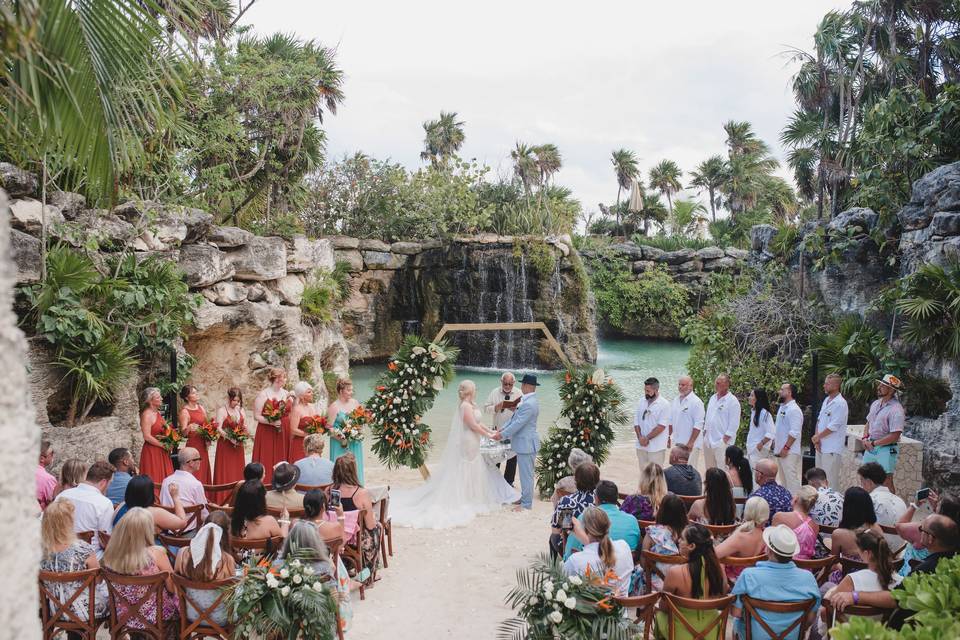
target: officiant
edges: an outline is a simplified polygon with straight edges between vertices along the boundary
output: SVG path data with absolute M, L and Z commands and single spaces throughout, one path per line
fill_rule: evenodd
M 514 389 L 516 381 L 514 374 L 506 372 L 501 375 L 499 387 L 491 391 L 484 405 L 484 412 L 492 415 L 492 428 L 498 431 L 506 424 L 513 415 L 521 395 L 519 391 Z M 512 486 L 515 480 L 517 465 L 517 458 L 513 457 L 506 461 L 504 476 L 505 481 Z

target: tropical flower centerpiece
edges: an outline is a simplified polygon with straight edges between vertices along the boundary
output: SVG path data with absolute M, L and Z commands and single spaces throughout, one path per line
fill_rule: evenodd
M 388 468 L 408 467 L 417 469 L 423 465 L 431 444 L 430 438 L 431 428 L 420 420 L 432 405 L 437 394 L 453 376 L 454 363 L 460 351 L 444 342 L 429 343 L 419 336 L 411 335 L 406 337 L 402 346 L 389 362 L 386 371 L 378 381 L 375 394 L 365 405 L 369 410 L 371 431 L 373 438 L 372 450 Z
M 270 422 L 279 425 L 280 421 L 289 413 L 289 405 L 284 401 L 271 398 L 265 401 L 261 413 L 264 418 Z
M 165 422 L 160 434 L 157 439 L 166 451 L 171 452 L 175 451 L 179 445 L 183 440 L 183 436 L 181 432 L 168 423 Z
M 309 417 L 303 426 L 303 431 L 308 434 L 318 434 L 323 435 L 328 431 L 329 425 L 326 416 L 319 415 Z
M 243 445 L 243 443 L 250 439 L 250 435 L 243 423 L 234 419 L 231 415 L 227 415 L 222 426 L 224 433 L 226 439 L 236 445 Z
M 561 565 L 542 554 L 528 569 L 518 571 L 517 577 L 518 585 L 507 596 L 506 603 L 517 612 L 517 616 L 502 623 L 497 636 L 503 640 L 551 639 L 576 640 L 593 640 L 599 638 L 610 640 L 632 640 L 639 631 L 638 627 L 624 616 L 624 610 L 614 599 L 616 576 L 610 572 L 605 575 L 593 574 L 588 570 L 585 576 L 566 576 Z
M 296 558 L 275 566 L 265 559 L 255 558 L 243 568 L 243 575 L 235 585 L 229 588 L 225 600 L 229 618 L 237 623 L 234 638 L 299 639 L 334 640 L 337 636 L 337 604 L 332 581 L 328 581 L 314 572 L 313 565 L 309 560 Z
M 210 419 L 205 421 L 199 426 L 198 433 L 203 441 L 209 443 L 216 441 L 220 435 L 217 424 L 215 420 Z
M 592 455 L 596 464 L 600 465 L 606 458 L 615 436 L 614 426 L 627 422 L 628 416 L 625 406 L 625 397 L 612 378 L 607 377 L 602 369 L 590 370 L 571 369 L 560 374 L 560 396 L 562 404 L 560 418 L 550 429 L 546 439 L 538 454 L 537 463 L 538 488 L 542 496 L 552 494 L 558 480 L 569 473 L 567 462 L 571 450 L 576 447 Z
M 355 409 L 347 414 L 346 419 L 341 422 L 339 426 L 332 428 L 332 433 L 343 440 L 361 442 L 364 438 L 364 428 L 370 426 L 372 422 L 372 413 L 361 405 L 358 405 Z

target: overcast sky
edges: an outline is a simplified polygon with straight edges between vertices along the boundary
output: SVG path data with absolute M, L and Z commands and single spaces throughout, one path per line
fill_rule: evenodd
M 463 154 L 507 171 L 510 150 L 518 139 L 529 144 L 552 142 L 560 148 L 564 164 L 555 182 L 570 187 L 587 210 L 615 200 L 617 187 L 610 163 L 611 150 L 624 146 L 638 154 L 644 173 L 663 157 L 677 161 L 686 175 L 699 161 L 725 150 L 722 123 L 728 119 L 749 120 L 782 160 L 779 131 L 794 107 L 789 83 L 794 70 L 783 53 L 792 46 L 810 50 L 813 32 L 826 10 L 846 8 L 851 3 L 826 0 L 774 0 L 570 1 L 490 0 L 469 3 L 411 0 L 396 2 L 293 0 L 259 0 L 242 20 L 264 35 L 282 30 L 336 48 L 336 61 L 345 73 L 345 99 L 336 116 L 325 118 L 329 154 L 337 157 L 360 150 L 377 157 L 393 159 L 413 169 L 421 165 L 424 120 L 436 118 L 441 110 L 456 111 L 466 123 Z

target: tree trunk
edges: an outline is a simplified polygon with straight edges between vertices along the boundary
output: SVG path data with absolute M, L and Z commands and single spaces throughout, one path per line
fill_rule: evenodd
M 708 192 L 710 200 L 711 212 L 712 222 L 716 222 L 715 196 L 715 191 L 713 187 L 708 187 Z
M 615 217 L 617 229 L 618 234 L 619 233 L 620 227 L 620 198 L 622 187 L 618 183 L 618 191 L 616 201 Z
M 673 213 L 672 203 L 672 199 L 670 191 L 666 191 L 665 194 L 668 200 L 668 207 L 670 216 L 672 217 Z

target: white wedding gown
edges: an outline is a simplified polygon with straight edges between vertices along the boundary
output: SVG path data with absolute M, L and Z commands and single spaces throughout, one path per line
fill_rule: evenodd
M 399 526 L 418 528 L 444 529 L 467 525 L 476 515 L 497 511 L 519 499 L 519 492 L 507 484 L 496 467 L 486 463 L 480 452 L 480 435 L 464 424 L 463 417 L 465 411 L 473 411 L 478 423 L 482 412 L 464 401 L 453 419 L 449 437 L 439 470 L 423 485 L 415 489 L 391 491 L 390 510 L 392 521 Z

